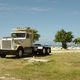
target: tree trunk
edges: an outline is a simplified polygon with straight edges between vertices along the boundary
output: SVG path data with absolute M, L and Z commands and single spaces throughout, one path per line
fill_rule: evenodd
M 66 42 L 62 42 L 62 48 L 67 49 L 67 43 Z

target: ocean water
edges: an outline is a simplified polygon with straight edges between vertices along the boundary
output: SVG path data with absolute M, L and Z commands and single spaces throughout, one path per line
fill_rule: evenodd
M 80 44 L 71 43 L 67 43 L 67 46 L 70 47 L 80 47 Z M 60 43 L 55 43 L 52 45 L 50 46 L 57 47 L 62 47 L 62 44 Z

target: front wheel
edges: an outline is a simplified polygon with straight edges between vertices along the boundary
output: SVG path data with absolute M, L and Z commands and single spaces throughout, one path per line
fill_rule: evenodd
M 24 50 L 20 49 L 17 51 L 17 55 L 15 55 L 19 58 L 23 57 L 23 51 Z
M 7 56 L 5 54 L 1 54 L 1 56 L 0 54 L 1 58 L 5 58 Z

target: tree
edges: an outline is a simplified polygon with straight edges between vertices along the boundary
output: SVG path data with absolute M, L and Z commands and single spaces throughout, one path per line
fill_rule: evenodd
M 57 32 L 55 36 L 55 40 L 53 41 L 57 42 L 61 42 L 62 44 L 62 48 L 67 49 L 67 43 L 72 41 L 73 36 L 72 33 L 73 32 L 67 32 L 63 29 L 61 29 L 61 30 Z
M 39 32 L 35 29 L 31 29 L 29 26 L 27 29 L 32 31 L 33 33 L 33 42 L 35 42 L 39 40 L 40 36 L 41 35 L 37 33 Z
M 40 37 L 40 34 L 38 34 L 38 31 L 34 29 L 33 30 L 33 34 L 34 34 L 33 38 L 33 42 L 38 41 Z
M 76 44 L 80 44 L 80 37 L 76 38 L 72 41 Z

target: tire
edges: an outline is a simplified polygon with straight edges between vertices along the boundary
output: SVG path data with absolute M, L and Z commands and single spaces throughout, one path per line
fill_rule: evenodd
M 5 54 L 1 54 L 1 56 L 0 54 L 1 58 L 5 58 L 7 56 Z
M 37 55 L 38 51 L 37 53 L 37 48 L 32 48 L 32 52 L 33 56 Z
M 49 55 L 50 51 L 50 49 L 48 47 L 46 50 L 46 54 Z
M 51 48 L 49 48 L 50 53 L 49 51 L 50 54 L 51 52 Z
M 47 49 L 43 48 L 43 52 L 41 53 L 46 54 L 46 50 Z
M 24 50 L 20 49 L 17 51 L 17 55 L 15 55 L 19 58 L 23 57 L 23 51 Z

